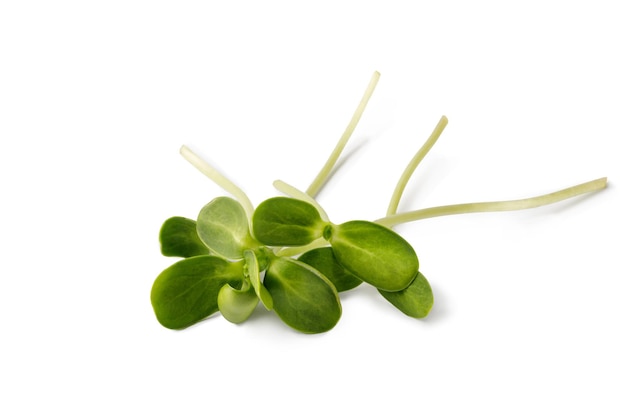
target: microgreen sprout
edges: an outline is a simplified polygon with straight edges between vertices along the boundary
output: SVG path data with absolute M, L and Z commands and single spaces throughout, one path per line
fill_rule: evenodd
M 159 237 L 162 255 L 182 258 L 159 274 L 151 289 L 151 300 L 157 320 L 167 328 L 180 329 L 196 324 L 219 311 L 226 320 L 241 324 L 252 315 L 259 304 L 276 314 L 287 325 L 302 333 L 320 333 L 332 329 L 341 317 L 342 309 L 339 293 L 351 290 L 363 283 L 375 287 L 382 297 L 408 316 L 416 318 L 427 317 L 435 300 L 430 284 L 422 272 L 417 255 L 409 242 L 392 229 L 395 225 L 440 216 L 468 213 L 522 210 L 550 204 L 605 188 L 608 179 L 601 178 L 551 193 L 519 200 L 468 203 L 428 208 L 397 213 L 397 209 L 405 188 L 417 167 L 439 138 L 449 120 L 443 115 L 431 135 L 411 160 L 400 177 L 390 199 L 386 215 L 374 221 L 356 220 L 335 224 L 315 198 L 328 179 L 340 155 L 361 117 L 381 74 L 375 72 L 349 124 L 322 168 L 305 192 L 280 180 L 274 182 L 275 188 L 285 196 L 270 197 L 255 208 L 244 191 L 184 145 L 180 151 L 182 156 L 234 198 L 226 196 L 216 197 L 201 209 L 196 219 L 173 217 L 166 220 L 160 230 Z

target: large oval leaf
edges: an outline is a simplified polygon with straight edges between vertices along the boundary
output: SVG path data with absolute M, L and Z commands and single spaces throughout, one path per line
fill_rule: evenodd
M 272 297 L 274 310 L 285 323 L 295 329 L 305 333 L 319 333 L 327 331 L 333 328 L 341 317 L 341 304 L 335 288 L 325 277 L 316 270 L 308 265 L 293 259 L 276 257 L 271 260 L 263 282 Z
M 226 319 L 231 322 L 236 324 L 244 322 L 252 313 L 258 304 L 259 300 L 252 286 L 246 281 L 241 289 L 233 288 L 230 284 L 226 284 L 220 289 L 217 300 L 219 310 Z
M 380 289 L 387 291 L 398 291 L 407 287 L 413 280 L 418 273 L 419 263 L 416 253 L 408 242 L 392 230 L 372 222 L 364 221 L 351 221 L 333 227 L 329 235 L 325 236 L 331 244 L 335 256 L 340 264 L 362 280 Z
M 249 229 L 249 224 L 245 211 L 239 202 L 229 197 L 218 197 L 203 207 L 198 216 L 197 225 L 197 233 L 202 242 L 212 251 L 228 259 L 243 259 L 243 250 L 258 246 L 251 237 Z
M 256 239 L 267 246 L 303 246 L 322 236 L 326 224 L 315 207 L 307 202 L 293 198 L 283 197 L 275 197 L 264 201 L 257 207 L 253 215 L 252 222 L 253 233 Z
M 201 255 L 209 255 L 209 250 L 200 239 L 196 230 L 196 223 L 194 220 L 182 217 L 171 217 L 164 222 L 160 230 L 159 237 L 161 252 L 164 256 L 184 257 L 184 258 Z
M 324 247 L 311 250 L 301 255 L 298 260 L 311 266 L 320 272 L 332 282 L 338 292 L 346 291 L 354 288 L 361 284 L 363 281 L 350 272 L 338 262 L 331 247 Z
M 235 286 L 243 279 L 243 262 L 234 263 L 215 256 L 197 256 L 182 260 L 172 265 L 159 274 L 152 287 L 151 294 L 151 302 L 157 318 L 162 325 L 171 329 L 181 329 L 189 326 L 201 320 L 218 311 L 217 298 L 220 288 L 229 283 Z
M 408 316 L 416 318 L 423 318 L 427 316 L 432 308 L 434 301 L 432 290 L 429 283 L 422 273 L 418 273 L 413 282 L 404 290 L 393 292 L 379 290 L 380 294 L 392 304 Z

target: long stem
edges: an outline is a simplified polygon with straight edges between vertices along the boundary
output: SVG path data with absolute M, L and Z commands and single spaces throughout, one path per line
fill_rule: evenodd
M 328 215 L 318 202 L 314 198 L 302 191 L 280 180 L 275 180 L 273 184 L 276 189 L 281 192 L 290 197 L 302 200 L 314 206 L 319 212 L 320 216 L 325 222 L 329 221 Z
M 251 219 L 254 211 L 254 207 L 246 194 L 235 184 L 223 175 L 207 162 L 201 158 L 187 147 L 183 145 L 180 150 L 181 155 L 197 169 L 208 177 L 227 192 L 234 196 L 237 201 L 242 205 L 249 219 Z
M 375 88 L 380 76 L 380 72 L 375 72 L 372 76 L 369 84 L 360 102 L 343 134 L 340 138 L 336 146 L 323 167 L 306 191 L 308 195 L 315 197 L 322 188 L 345 146 L 356 127 Z
M 393 215 L 380 219 L 375 222 L 388 227 L 392 227 L 398 224 L 434 217 L 458 214 L 486 212 L 509 211 L 527 209 L 533 208 L 554 203 L 583 194 L 604 189 L 607 185 L 607 178 L 604 177 L 555 192 L 525 199 L 490 202 L 483 202 L 441 206 L 412 211 Z
M 435 128 L 428 139 L 418 151 L 406 167 L 397 184 L 390 201 L 387 212 L 387 216 L 394 215 L 397 211 L 398 205 L 405 188 L 410 178 L 417 167 L 441 135 L 448 122 L 447 116 L 442 116 Z

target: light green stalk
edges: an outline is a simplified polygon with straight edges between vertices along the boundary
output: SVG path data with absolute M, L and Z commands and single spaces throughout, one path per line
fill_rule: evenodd
M 607 178 L 604 177 L 551 193 L 530 198 L 515 200 L 488 202 L 481 202 L 442 206 L 423 209 L 391 215 L 377 220 L 375 222 L 390 228 L 396 225 L 423 219 L 441 216 L 470 213 L 486 212 L 509 211 L 534 208 L 554 203 L 587 193 L 597 191 L 603 189 L 607 186 Z
M 441 135 L 448 122 L 447 116 L 442 116 L 429 138 L 418 151 L 405 169 L 398 182 L 391 198 L 387 212 L 387 216 L 394 215 L 397 211 L 398 205 L 405 188 L 410 178 L 417 167 Z
M 301 254 L 314 249 L 327 246 L 329 245 L 328 241 L 322 237 L 317 239 L 305 246 L 288 247 L 281 248 L 275 252 L 277 256 L 289 257 Z
M 330 156 L 321 170 L 306 191 L 307 194 L 313 197 L 317 195 L 325 183 L 345 146 L 356 127 L 375 88 L 380 76 L 380 72 L 375 72 L 372 76 L 369 84 L 360 102 L 344 132 Z
M 181 155 L 197 169 L 208 177 L 227 192 L 231 194 L 243 207 L 248 218 L 251 219 L 254 211 L 254 207 L 246 194 L 235 184 L 223 175 L 207 162 L 201 158 L 187 147 L 183 145 L 180 150 Z

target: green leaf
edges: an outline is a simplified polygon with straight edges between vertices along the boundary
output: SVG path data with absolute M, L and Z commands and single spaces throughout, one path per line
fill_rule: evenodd
M 264 283 L 273 299 L 274 310 L 285 323 L 295 329 L 305 333 L 319 333 L 327 331 L 333 328 L 341 317 L 341 304 L 335 288 L 321 273 L 308 265 L 290 258 L 275 257 L 271 259 L 265 276 Z
M 184 258 L 201 255 L 209 255 L 209 250 L 199 238 L 196 229 L 196 223 L 194 220 L 182 217 L 171 217 L 164 222 L 160 230 L 159 237 L 161 252 L 164 256 L 180 257 Z
M 380 294 L 392 304 L 408 316 L 416 318 L 423 318 L 428 315 L 433 305 L 434 301 L 432 290 L 428 282 L 422 273 L 418 273 L 415 279 L 406 289 L 395 292 L 390 292 L 379 290 Z
M 398 291 L 407 287 L 413 280 L 418 273 L 419 263 L 416 253 L 408 242 L 392 230 L 372 222 L 364 221 L 351 221 L 333 227 L 325 237 L 331 244 L 335 256 L 341 265 L 362 280 L 380 289 L 387 291 Z
M 245 268 L 244 273 L 250 280 L 252 286 L 256 294 L 266 309 L 270 311 L 273 307 L 273 301 L 270 294 L 261 281 L 259 263 L 255 252 L 251 250 L 244 251 Z
M 189 326 L 205 318 L 218 311 L 217 297 L 220 289 L 226 284 L 236 285 L 243 280 L 243 262 L 233 263 L 218 257 L 205 255 L 188 258 L 177 262 L 166 269 L 156 278 L 151 291 L 151 302 L 158 321 L 164 326 L 171 329 L 181 329 Z
M 200 239 L 212 251 L 228 259 L 243 259 L 243 250 L 258 246 L 258 245 L 252 238 L 250 234 L 248 220 L 245 212 L 240 203 L 233 199 L 228 197 L 218 197 L 203 207 L 199 214 L 197 222 L 197 232 Z
M 253 233 L 256 239 L 267 246 L 300 246 L 305 245 L 322 236 L 325 227 L 327 223 L 323 221 L 317 209 L 312 205 L 301 200 L 285 197 L 275 197 L 264 201 L 256 208 L 252 219 Z
M 241 323 L 249 317 L 257 306 L 259 300 L 252 286 L 248 282 L 244 282 L 242 289 L 234 289 L 230 284 L 226 284 L 220 289 L 217 300 L 219 310 L 226 319 L 233 323 Z
M 301 255 L 298 260 L 311 266 L 320 272 L 332 282 L 338 292 L 346 291 L 354 288 L 361 284 L 363 281 L 351 273 L 338 262 L 331 247 L 324 247 L 311 250 Z

